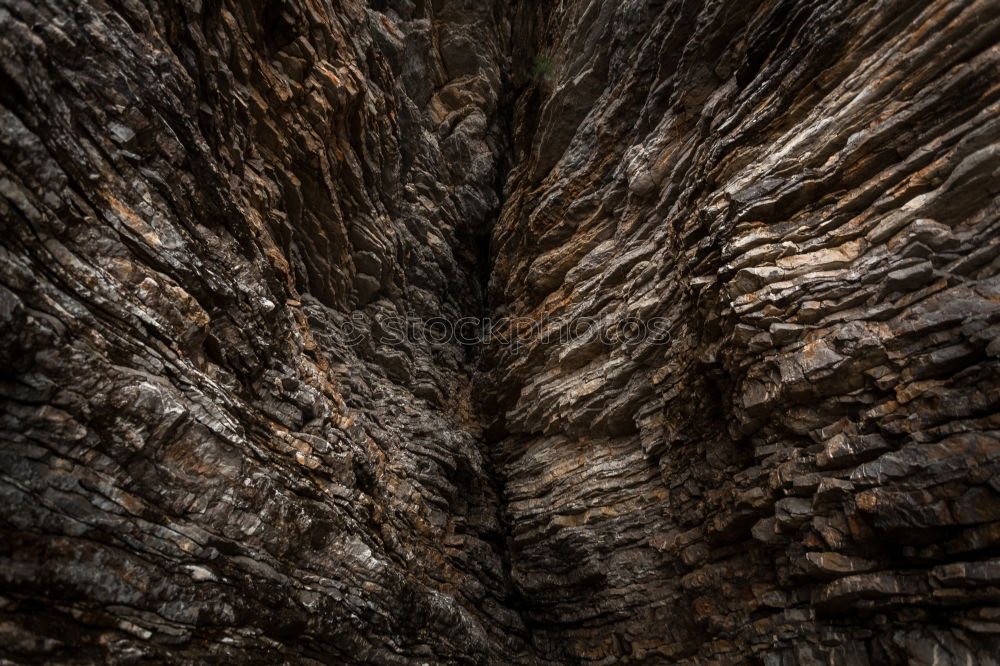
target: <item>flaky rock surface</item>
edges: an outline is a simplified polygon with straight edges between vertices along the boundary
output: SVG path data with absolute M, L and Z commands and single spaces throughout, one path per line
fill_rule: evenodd
M 587 0 L 267 1 L 0 0 L 0 497 L 0 659 L 14 663 L 171 663 L 766 664 L 996 663 L 1000 648 L 1000 10 L 998 0 Z M 495 325 L 485 343 L 400 334 L 399 323 L 490 317 Z
M 4 325 L 3 520 L 4 650 L 8 658 L 105 661 L 204 659 L 392 663 L 512 660 L 525 652 L 523 622 L 503 601 L 510 595 L 496 488 L 470 406 L 467 352 L 457 345 L 382 344 L 374 315 L 451 316 L 483 307 L 475 253 L 499 207 L 497 158 L 506 140 L 495 123 L 506 35 L 499 8 L 461 3 L 381 12 L 362 3 L 252 2 L 52 3 L 14 2 L 3 7 L 3 308 Z
M 493 349 L 494 390 L 504 412 L 499 450 L 512 543 L 512 572 L 540 658 L 573 663 L 580 660 L 745 662 L 755 653 L 767 663 L 963 663 L 995 660 L 997 580 L 970 573 L 995 566 L 998 542 L 997 333 L 999 295 L 998 6 L 995 2 L 580 3 L 549 16 L 544 54 L 554 63 L 552 75 L 519 98 L 513 131 L 516 155 L 495 239 L 494 299 L 506 312 L 558 326 L 589 320 L 575 344 L 533 344 Z M 640 324 L 658 318 L 670 333 L 667 345 L 597 335 L 630 320 Z

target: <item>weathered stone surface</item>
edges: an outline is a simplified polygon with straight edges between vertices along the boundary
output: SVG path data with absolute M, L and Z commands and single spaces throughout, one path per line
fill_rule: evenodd
M 512 661 L 525 653 L 525 628 L 510 604 L 497 490 L 469 402 L 469 367 L 463 347 L 397 341 L 373 324 L 378 316 L 426 317 L 482 310 L 478 251 L 500 206 L 496 187 L 506 135 L 497 122 L 508 33 L 500 5 L 457 2 L 370 8 L 359 2 L 32 2 L 0 2 L 2 257 L 0 268 L 3 349 L 2 474 L 2 659 L 101 662 L 164 661 L 379 663 Z M 449 57 L 451 42 L 463 43 L 460 60 Z
M 538 656 L 564 663 L 670 662 L 745 663 L 754 655 L 765 663 L 995 663 L 998 633 L 982 613 L 996 604 L 984 559 L 997 549 L 998 398 L 996 357 L 998 261 L 1000 6 L 995 2 L 567 2 L 544 18 L 551 75 L 522 92 L 514 115 L 515 160 L 496 230 L 492 298 L 505 315 L 564 322 L 666 321 L 670 342 L 594 345 L 567 364 L 575 343 L 491 349 L 507 516 L 512 534 L 512 569 Z M 577 94 L 583 71 L 601 83 Z M 555 140 L 565 118 L 576 130 Z
M 1000 649 L 1000 94 L 1000 4 L 995 0 L 692 0 L 262 1 L 0 0 L 0 495 L 0 659 L 16 663 L 610 663 L 995 663 Z M 403 335 L 404 322 L 493 316 L 496 334 L 482 346 Z

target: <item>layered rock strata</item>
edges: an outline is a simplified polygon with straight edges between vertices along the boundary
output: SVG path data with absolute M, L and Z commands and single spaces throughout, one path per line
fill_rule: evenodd
M 468 350 L 457 344 L 429 344 L 380 329 L 377 322 L 475 313 L 483 308 L 479 253 L 498 210 L 498 160 L 508 139 L 497 123 L 507 39 L 500 5 L 458 2 L 374 7 L 358 2 L 32 2 L 4 2 L 0 8 L 3 256 L 0 265 L 3 369 L 2 464 L 2 657 L 14 661 L 188 661 L 323 663 L 507 663 L 525 652 L 523 623 L 510 607 L 497 493 L 470 402 Z
M 1000 334 L 1000 3 L 946 0 L 931 2 L 575 2 L 533 19 L 547 35 L 540 48 L 546 71 L 519 96 L 514 117 L 515 160 L 494 237 L 496 256 L 490 289 L 497 307 L 524 331 L 526 317 L 544 334 L 526 336 L 522 345 L 491 348 L 494 388 L 502 416 L 494 426 L 511 538 L 512 573 L 539 658 L 559 663 L 746 663 L 757 658 L 766 664 L 997 663 L 1000 520 L 998 381 Z M 559 330 L 576 333 L 557 344 Z
M 0 532 L 0 658 L 15 663 L 169 662 L 447 664 L 763 663 L 767 664 L 994 663 L 1000 648 L 1000 205 L 1000 4 L 995 0 L 771 0 L 261 1 L 0 0 L 0 366 Z M 402 331 L 408 325 L 489 315 L 497 323 L 485 346 Z

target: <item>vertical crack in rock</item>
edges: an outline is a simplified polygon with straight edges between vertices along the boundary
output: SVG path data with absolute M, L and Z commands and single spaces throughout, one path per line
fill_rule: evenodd
M 994 663 L 1000 647 L 1000 148 L 1000 4 L 995 0 L 340 0 L 0 1 L 0 579 L 0 659 L 14 663 L 255 662 L 404 664 L 753 663 L 775 664 Z M 495 323 L 484 346 L 438 334 L 431 324 L 484 316 Z

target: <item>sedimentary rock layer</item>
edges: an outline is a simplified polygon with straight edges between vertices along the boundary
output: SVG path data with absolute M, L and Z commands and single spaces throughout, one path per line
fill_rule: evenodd
M 511 537 L 512 573 L 539 658 L 556 662 L 744 663 L 758 657 L 768 664 L 995 663 L 1000 612 L 998 382 L 1000 347 L 1000 4 L 988 1 L 567 2 L 521 22 L 544 26 L 539 56 L 546 67 L 517 100 L 513 130 L 515 157 L 494 239 L 493 302 L 507 317 L 529 317 L 542 331 L 576 330 L 571 342 L 553 344 L 533 334 L 520 347 L 494 346 L 490 364 L 501 415 L 493 427 Z M 655 340 L 635 334 L 644 326 L 667 330 Z
M 0 0 L 0 573 L 0 659 L 18 663 L 365 663 L 388 664 L 764 663 L 768 664 L 993 663 L 1000 648 L 1000 4 L 997 0 L 424 0 L 170 0 Z M 498 324 L 484 346 L 402 332 L 402 324 L 488 316 Z
M 510 607 L 494 478 L 478 441 L 465 348 L 400 339 L 375 326 L 376 315 L 419 318 L 475 312 L 483 307 L 478 251 L 498 210 L 498 160 L 507 139 L 495 122 L 507 42 L 500 6 L 445 1 L 432 8 L 371 8 L 360 2 L 28 2 L 0 4 L 2 251 L 0 262 L 3 382 L 0 568 L 3 658 L 66 661 L 192 660 L 391 663 L 509 661 L 524 652 L 523 626 Z

